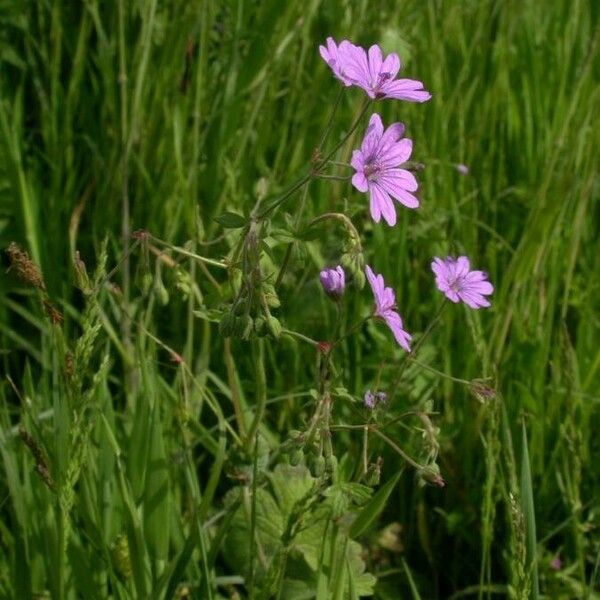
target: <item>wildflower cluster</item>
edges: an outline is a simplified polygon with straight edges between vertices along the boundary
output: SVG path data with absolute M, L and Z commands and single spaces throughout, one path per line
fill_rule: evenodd
M 370 215 L 375 223 L 379 223 L 382 217 L 389 227 L 396 224 L 397 216 L 394 200 L 409 209 L 417 209 L 420 203 L 415 193 L 419 186 L 414 174 L 406 167 L 412 153 L 413 144 L 411 139 L 404 137 L 405 127 L 403 123 L 397 122 L 385 127 L 379 114 L 373 112 L 359 149 L 353 151 L 351 165 L 355 172 L 351 184 L 360 192 L 369 194 Z M 324 46 L 320 46 L 320 53 L 335 75 L 345 86 L 359 86 L 374 100 L 389 98 L 417 102 L 429 101 L 431 95 L 420 81 L 396 78 L 400 68 L 398 54 L 392 53 L 385 57 L 378 45 L 371 46 L 368 52 L 345 39 L 338 45 L 330 36 Z M 436 257 L 431 266 L 436 278 L 436 286 L 454 303 L 462 301 L 473 309 L 491 306 L 485 297 L 494 291 L 484 271 L 471 271 L 469 259 L 462 255 L 456 259 L 449 257 L 443 260 Z M 382 319 L 392 332 L 397 343 L 409 353 L 411 335 L 404 330 L 403 322 L 397 310 L 394 290 L 386 286 L 382 275 L 376 273 L 367 265 L 365 272 L 374 296 L 375 304 L 373 316 Z M 341 265 L 331 269 L 325 269 L 321 274 L 321 283 L 328 294 L 339 298 L 344 288 L 345 277 Z
M 269 203 L 263 193 L 248 216 L 228 212 L 217 219 L 225 228 L 243 229 L 230 259 L 222 263 L 203 258 L 204 262 L 228 269 L 234 298 L 220 318 L 220 331 L 226 337 L 251 340 L 257 386 L 257 405 L 254 420 L 243 440 L 245 451 L 257 451 L 256 435 L 265 407 L 266 374 L 264 367 L 262 337 L 278 338 L 283 335 L 311 344 L 317 352 L 317 385 L 312 394 L 316 402 L 313 414 L 302 431 L 291 431 L 281 447 L 281 452 L 293 468 L 305 466 L 321 488 L 336 477 L 337 462 L 332 443 L 332 430 L 357 427 L 334 421 L 334 404 L 338 397 L 359 399 L 333 383 L 341 372 L 333 362 L 339 343 L 356 331 L 368 320 L 384 323 L 402 350 L 413 358 L 437 320 L 437 315 L 415 344 L 399 311 L 395 292 L 375 266 L 365 263 L 360 233 L 348 215 L 342 212 L 327 212 L 302 225 L 301 217 L 306 203 L 301 202 L 295 220 L 288 218 L 288 249 L 280 269 L 272 269 L 276 259 L 268 243 L 272 235 L 272 214 L 297 191 L 307 188 L 314 178 L 347 179 L 357 192 L 367 195 L 371 219 L 377 224 L 383 220 L 388 228 L 396 225 L 404 208 L 414 210 L 420 206 L 419 185 L 412 162 L 413 142 L 406 134 L 406 126 L 400 122 L 385 124 L 378 112 L 366 113 L 372 104 L 387 99 L 421 103 L 429 100 L 431 95 L 420 81 L 398 78 L 400 60 L 395 52 L 385 56 L 377 44 L 366 50 L 346 40 L 338 44 L 329 37 L 319 51 L 335 76 L 345 87 L 358 87 L 368 95 L 359 114 L 343 139 L 329 152 L 323 152 L 330 125 L 313 154 L 310 170 L 287 190 Z M 287 329 L 271 311 L 282 308 L 277 293 L 295 253 L 302 251 L 302 240 L 309 229 L 328 219 L 343 227 L 345 240 L 339 262 L 322 268 L 319 278 L 323 292 L 336 304 L 337 316 L 334 333 L 315 341 L 302 333 Z M 380 381 L 381 367 L 375 381 L 362 395 L 364 422 L 361 485 L 374 486 L 379 480 L 383 458 L 370 455 L 369 440 L 373 437 L 389 446 L 414 468 L 420 483 L 442 487 L 445 483 L 437 463 L 439 444 L 437 440 L 438 430 L 432 423 L 433 403 L 427 403 L 408 412 L 418 422 L 414 429 L 421 437 L 419 456 L 414 458 L 378 427 L 378 421 L 393 405 L 396 388 L 386 389 L 385 381 Z M 437 287 L 452 303 L 462 302 L 473 309 L 491 306 L 488 298 L 494 289 L 485 272 L 473 270 L 467 256 L 434 258 L 431 266 Z M 344 300 L 350 289 L 362 289 L 367 281 L 373 296 L 372 309 L 365 318 L 344 330 Z M 369 120 L 360 145 L 352 150 L 350 165 L 334 161 L 335 154 L 361 125 L 365 115 Z M 351 168 L 352 175 L 342 177 L 325 172 L 331 166 Z M 406 357 L 394 376 L 397 384 L 408 361 Z M 338 101 L 332 108 L 331 123 L 338 107 Z M 329 488 L 325 495 L 338 493 Z

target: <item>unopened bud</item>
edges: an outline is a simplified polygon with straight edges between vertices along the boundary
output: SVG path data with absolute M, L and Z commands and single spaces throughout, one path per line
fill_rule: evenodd
M 381 476 L 381 461 L 369 465 L 367 472 L 365 476 L 365 481 L 366 485 L 371 486 L 375 486 L 379 484 Z
M 428 484 L 435 485 L 439 487 L 445 487 L 445 481 L 441 476 L 439 467 L 436 463 L 432 463 L 423 467 L 418 471 L 418 475 L 420 479 L 423 484 Z
M 267 334 L 266 319 L 262 316 L 258 316 L 254 321 L 254 330 L 257 336 L 262 337 Z
M 303 458 L 304 454 L 301 448 L 296 448 L 290 453 L 289 457 L 290 463 L 292 466 L 296 466 L 300 464 Z
M 323 269 L 320 273 L 320 279 L 323 289 L 331 298 L 336 299 L 340 298 L 343 295 L 345 287 L 345 273 L 343 268 L 339 265 L 334 268 Z
M 324 474 L 326 466 L 326 462 L 324 456 L 318 456 L 310 458 L 312 459 L 309 462 L 309 469 L 312 476 L 316 478 L 320 477 Z
M 265 299 L 269 307 L 274 308 L 279 308 L 281 305 L 281 303 L 274 287 L 272 284 L 263 284 L 263 291 Z
M 144 294 L 148 293 L 153 283 L 153 277 L 151 273 L 145 273 L 142 278 L 142 290 Z
M 269 332 L 275 339 L 279 339 L 282 331 L 282 327 L 279 321 L 275 316 L 269 315 L 267 319 L 267 328 Z
M 326 469 L 327 473 L 331 474 L 335 474 L 337 471 L 338 464 L 337 457 L 333 454 L 327 457 L 326 458 Z
M 470 382 L 469 389 L 474 396 L 479 402 L 484 403 L 488 402 L 494 399 L 496 395 L 496 391 L 492 388 L 479 380 L 474 380 Z
M 155 278 L 154 286 L 154 290 L 159 302 L 162 306 L 166 306 L 169 301 L 169 294 L 160 276 Z

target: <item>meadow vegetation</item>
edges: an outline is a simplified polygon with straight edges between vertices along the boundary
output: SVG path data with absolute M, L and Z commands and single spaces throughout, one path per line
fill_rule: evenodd
M 600 184 L 598 169 L 600 94 L 600 5 L 593 0 L 410 0 L 36 1 L 0 0 L 0 349 L 0 599 L 347 598 L 600 598 Z M 404 76 L 422 80 L 433 97 L 424 105 L 384 100 L 375 107 L 386 124 L 402 120 L 413 143 L 421 206 L 416 210 L 399 209 L 396 227 L 371 222 L 367 199 L 346 180 L 316 179 L 266 214 L 261 213 L 319 160 L 314 153 L 326 131 L 325 154 L 350 135 L 334 159 L 347 163 L 362 138 L 368 117 L 350 132 L 365 96 L 358 88 L 344 88 L 330 131 L 328 117 L 342 87 L 318 54 L 328 35 L 400 54 Z M 491 308 L 475 311 L 461 304 L 443 305 L 429 265 L 434 256 L 464 255 L 488 274 L 495 287 Z M 360 285 L 363 260 L 394 286 L 404 322 L 419 350 L 409 359 L 385 328 L 371 320 L 355 328 L 371 311 L 374 297 Z M 257 264 L 265 299 L 262 338 L 234 325 L 237 298 Z M 319 283 L 320 270 L 343 261 L 352 277 L 338 311 Z M 385 390 L 389 399 L 374 412 L 362 405 L 365 390 Z M 330 362 L 327 345 L 348 329 Z

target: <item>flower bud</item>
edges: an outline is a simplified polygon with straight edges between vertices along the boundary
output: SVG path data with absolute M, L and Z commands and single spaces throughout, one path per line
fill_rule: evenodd
M 169 301 L 169 294 L 160 276 L 156 276 L 154 283 L 154 292 L 159 302 L 162 306 L 166 306 Z
M 445 481 L 441 476 L 439 466 L 435 463 L 423 466 L 418 472 L 418 476 L 423 484 L 430 484 L 435 485 L 439 487 L 445 487 Z
M 320 280 L 324 290 L 329 296 L 335 299 L 339 298 L 343 294 L 345 287 L 345 273 L 343 268 L 339 265 L 334 268 L 323 269 L 320 273 Z
M 257 336 L 261 337 L 265 336 L 268 332 L 266 326 L 266 319 L 262 316 L 259 315 L 254 321 L 254 330 Z
M 336 456 L 332 454 L 326 458 L 326 469 L 327 473 L 331 474 L 335 474 L 337 471 L 338 463 L 337 458 Z
M 144 294 L 148 293 L 153 283 L 154 279 L 151 273 L 145 273 L 142 278 L 142 290 Z
M 296 466 L 300 464 L 303 458 L 304 454 L 301 448 L 297 448 L 291 452 L 289 456 L 289 461 L 292 466 Z
M 275 316 L 269 315 L 267 319 L 267 328 L 269 332 L 275 339 L 279 339 L 282 331 L 282 327 L 279 321 Z
M 248 315 L 243 316 L 235 318 L 235 336 L 244 340 L 248 340 L 253 332 L 254 327 L 254 323 L 252 318 Z
M 325 470 L 326 464 L 325 458 L 321 455 L 321 456 L 312 457 L 309 461 L 309 469 L 312 476 L 316 478 L 320 477 L 324 474 Z
M 380 481 L 381 473 L 381 461 L 369 465 L 367 472 L 365 476 L 365 484 L 372 487 L 378 485 Z
M 262 288 L 263 293 L 266 301 L 269 307 L 274 308 L 280 308 L 281 304 L 275 288 L 273 284 L 267 283 L 263 283 Z

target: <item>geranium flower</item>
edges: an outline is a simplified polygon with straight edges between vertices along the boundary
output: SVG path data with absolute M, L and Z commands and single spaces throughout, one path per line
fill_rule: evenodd
M 396 212 L 392 198 L 409 208 L 418 208 L 419 199 L 411 193 L 418 189 L 417 180 L 411 172 L 399 167 L 410 158 L 412 151 L 412 140 L 403 137 L 405 126 L 401 123 L 393 123 L 385 131 L 380 116 L 374 112 L 359 150 L 354 150 L 351 163 L 356 172 L 352 178 L 352 184 L 360 192 L 369 192 L 371 217 L 378 224 L 382 215 L 388 225 L 393 226 L 396 222 Z
M 365 90 L 371 99 L 391 98 L 415 102 L 425 102 L 431 98 L 431 94 L 425 90 L 422 81 L 407 79 L 395 79 L 400 69 L 400 59 L 396 53 L 392 53 L 384 58 L 381 48 L 377 45 L 372 45 L 367 53 L 364 48 L 355 45 L 344 39 L 338 46 L 330 36 L 327 40 L 327 46 L 320 46 L 320 54 L 330 67 L 337 78 L 341 80 L 346 86 L 355 85 Z
M 491 283 L 487 281 L 488 275 L 482 271 L 471 271 L 469 259 L 465 256 L 461 256 L 456 259 L 449 257 L 443 260 L 436 256 L 430 266 L 436 277 L 436 285 L 451 301 L 456 303 L 462 301 L 473 309 L 490 306 L 490 302 L 484 297 L 493 293 L 494 289 Z
M 387 403 L 387 393 L 380 391 L 374 393 L 370 390 L 367 390 L 364 395 L 363 400 L 364 406 L 371 410 L 381 403 Z
M 320 273 L 320 281 L 325 292 L 330 296 L 334 298 L 339 298 L 343 294 L 345 287 L 345 273 L 342 267 L 338 265 L 337 267 L 323 269 Z
M 386 287 L 382 275 L 375 274 L 369 265 L 365 270 L 367 278 L 372 289 L 375 301 L 375 316 L 383 319 L 392 332 L 398 344 L 408 352 L 410 352 L 410 341 L 413 337 L 403 329 L 403 323 L 399 314 L 396 310 L 396 303 L 394 290 L 390 287 Z

